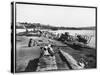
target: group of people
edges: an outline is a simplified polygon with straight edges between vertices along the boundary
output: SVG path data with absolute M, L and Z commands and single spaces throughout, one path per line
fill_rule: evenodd
M 36 41 L 31 38 L 30 38 L 28 43 L 28 47 L 32 47 L 36 45 L 38 45 Z
M 30 60 L 27 67 L 26 67 L 25 71 L 39 71 L 52 70 L 57 70 L 56 58 L 54 54 L 56 53 L 54 51 L 51 44 L 49 44 L 45 46 L 39 46 L 40 48 L 40 52 L 38 53 L 40 53 L 39 57 L 33 60 Z M 32 47 L 36 45 L 37 44 L 36 40 L 35 42 L 32 38 L 29 40 L 28 47 Z
M 56 35 L 51 32 L 46 31 L 42 31 L 41 36 L 44 37 L 52 39 L 56 37 Z
M 51 70 L 57 70 L 57 66 L 56 61 L 55 53 L 52 47 L 53 46 L 49 44 L 48 46 L 40 47 L 41 51 L 40 50 L 40 55 L 39 59 L 40 57 L 39 61 L 38 66 L 36 71 L 40 71 Z
M 64 32 L 66 33 L 62 33 L 58 39 L 59 41 L 66 42 L 64 41 L 73 42 L 73 41 L 76 42 L 74 41 L 80 42 L 84 44 L 86 44 L 90 42 L 92 36 L 84 35 L 77 34 L 77 36 L 75 33 L 75 36 L 69 34 L 69 32 Z
M 51 70 L 57 70 L 58 69 L 57 65 L 56 61 L 57 63 L 56 59 L 55 52 L 53 49 L 53 45 L 49 44 L 46 46 L 40 46 L 40 54 L 38 60 L 37 58 L 37 62 L 35 65 L 36 67 L 36 64 L 37 64 L 36 71 L 40 71 Z M 67 65 L 69 62 L 69 66 L 73 69 L 83 69 L 85 65 L 83 64 L 85 63 L 80 62 L 78 65 L 77 62 L 72 56 L 67 53 L 63 52 L 65 51 L 59 50 L 57 51 L 59 51 L 58 54 L 59 55 L 60 53 L 61 58 L 62 56 L 64 60 L 65 58 L 64 62 L 65 60 Z M 36 44 L 35 40 L 33 43 L 33 39 L 30 39 L 28 45 L 28 47 L 31 47 L 35 45 Z

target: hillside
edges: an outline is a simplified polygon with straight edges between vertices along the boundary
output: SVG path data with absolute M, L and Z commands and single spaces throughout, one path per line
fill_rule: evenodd
M 22 26 L 25 26 L 27 28 L 36 28 L 45 29 L 58 30 L 67 30 L 65 29 L 70 30 L 95 30 L 97 28 L 92 26 L 90 27 L 57 27 L 49 25 L 46 25 L 38 23 L 25 23 L 27 22 L 23 23 L 20 22 L 16 24 L 16 28 L 19 29 L 23 29 L 24 27 Z

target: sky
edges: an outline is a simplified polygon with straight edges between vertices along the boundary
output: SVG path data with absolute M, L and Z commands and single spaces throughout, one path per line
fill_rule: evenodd
M 16 4 L 16 22 L 22 22 L 35 23 L 39 23 L 43 24 L 48 25 L 48 24 L 52 26 L 57 26 L 61 27 L 59 26 L 66 27 L 86 27 L 95 26 L 95 8 L 84 8 L 74 7 L 70 7 L 54 6 L 39 5 L 23 4 Z

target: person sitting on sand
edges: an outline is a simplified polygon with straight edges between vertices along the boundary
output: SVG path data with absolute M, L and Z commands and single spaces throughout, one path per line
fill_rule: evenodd
M 86 44 L 87 44 L 87 42 L 88 40 L 83 37 L 81 36 L 83 35 L 77 35 L 78 39 L 78 41 L 83 43 Z
M 54 52 L 51 46 L 52 45 L 47 45 L 49 46 L 41 47 L 42 52 L 41 50 L 41 52 L 43 56 L 53 56 L 54 54 Z
M 37 45 L 36 44 L 36 41 L 34 39 L 33 41 L 33 46 Z
M 50 56 L 54 56 L 54 52 L 51 44 L 49 44 L 47 48 L 49 53 L 52 55 Z
M 32 47 L 32 38 L 30 38 L 28 45 L 28 47 Z

